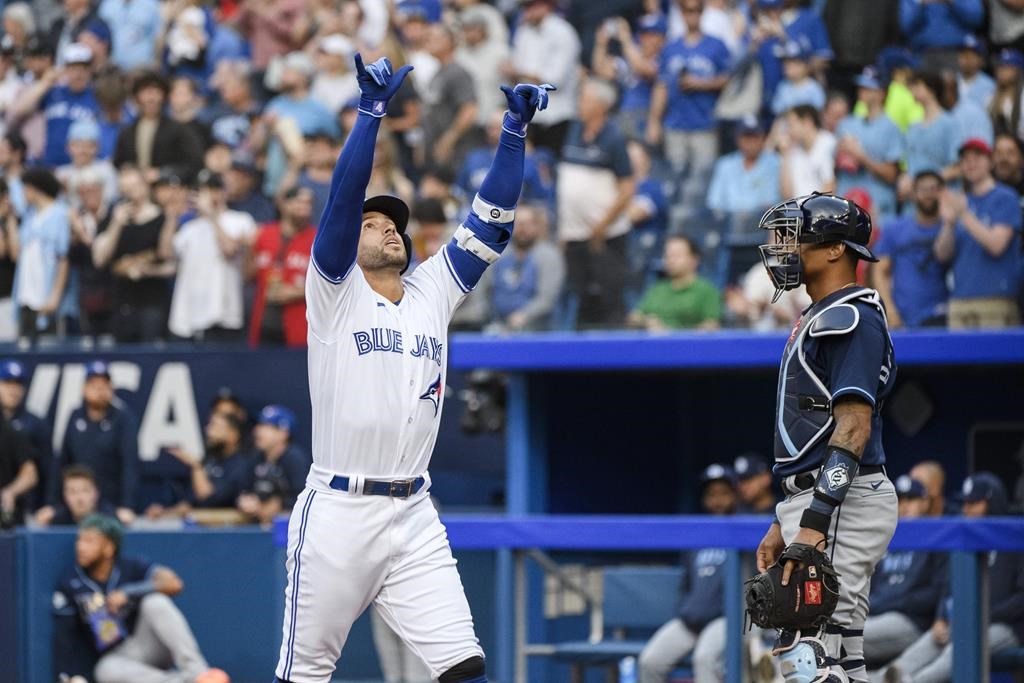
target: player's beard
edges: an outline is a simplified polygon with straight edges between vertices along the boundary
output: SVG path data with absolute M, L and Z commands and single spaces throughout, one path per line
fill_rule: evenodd
M 400 270 L 405 266 L 406 260 L 406 256 L 403 248 L 401 252 L 388 251 L 383 245 L 378 246 L 377 245 L 364 247 L 360 252 L 358 258 L 358 262 L 361 268 L 365 270 L 380 270 L 394 268 Z

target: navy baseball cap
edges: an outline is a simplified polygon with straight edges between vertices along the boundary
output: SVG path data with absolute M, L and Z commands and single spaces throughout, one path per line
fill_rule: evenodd
M 927 497 L 927 491 L 922 483 L 906 474 L 897 478 L 895 485 L 898 497 L 901 498 L 921 499 Z
M 24 367 L 19 361 L 13 360 L 5 360 L 0 363 L 0 381 L 16 381 L 22 383 L 26 382 L 26 373 Z
M 987 55 L 987 49 L 985 43 L 973 34 L 967 34 L 964 38 L 960 49 L 967 51 L 971 51 L 983 57 Z
M 637 27 L 637 33 L 653 33 L 666 34 L 668 29 L 667 20 L 664 15 L 657 13 L 652 13 L 641 16 L 638 22 Z
M 744 135 L 763 134 L 765 131 L 765 126 L 759 117 L 753 114 L 745 114 L 737 123 L 736 131 L 737 135 Z
M 264 407 L 260 412 L 257 421 L 258 424 L 266 424 L 292 433 L 295 429 L 296 419 L 293 413 L 287 408 L 283 406 L 275 404 L 271 404 Z
M 877 68 L 870 66 L 866 66 L 855 80 L 856 85 L 861 88 L 865 88 L 877 90 L 884 90 L 882 77 Z
M 735 459 L 733 467 L 736 477 L 741 481 L 755 476 L 770 471 L 770 466 L 766 459 L 758 453 L 747 453 L 739 456 Z
M 716 481 L 724 481 L 734 488 L 737 484 L 735 474 L 731 468 L 725 465 L 714 463 L 705 468 L 702 472 L 700 477 L 702 484 L 706 484 Z
M 811 52 L 801 41 L 795 40 L 789 40 L 782 44 L 777 45 L 774 51 L 776 56 L 782 59 L 789 59 L 806 60 L 810 58 Z
M 1004 485 L 996 475 L 990 472 L 979 472 L 967 477 L 962 486 L 960 498 L 966 503 L 989 501 L 989 514 L 1000 514 L 1005 511 L 1008 503 L 1007 495 Z
M 105 377 L 110 380 L 109 365 L 104 361 L 100 360 L 96 360 L 86 364 L 86 371 L 85 375 L 87 380 L 93 377 Z
M 878 66 L 884 71 L 889 72 L 897 68 L 909 68 L 914 69 L 918 67 L 919 61 L 910 51 L 905 48 L 897 47 L 887 47 L 880 51 L 876 61 Z
M 363 213 L 374 212 L 379 212 L 392 219 L 395 224 L 397 232 L 401 234 L 405 234 L 410 215 L 410 211 L 408 205 L 402 200 L 397 197 L 389 195 L 378 195 L 365 200 L 363 206 Z
M 1024 55 L 1018 50 L 1010 48 L 1007 48 L 1000 51 L 995 61 L 997 66 L 1009 65 L 1017 68 L 1024 69 Z

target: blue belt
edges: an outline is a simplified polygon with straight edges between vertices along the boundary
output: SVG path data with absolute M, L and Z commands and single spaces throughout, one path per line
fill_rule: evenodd
M 408 498 L 422 489 L 425 483 L 424 477 L 418 477 L 414 479 L 408 479 L 388 481 L 372 480 L 368 479 L 364 481 L 362 491 L 363 495 L 376 495 L 400 498 Z M 330 488 L 342 491 L 349 491 L 350 477 L 335 475 L 329 483 Z

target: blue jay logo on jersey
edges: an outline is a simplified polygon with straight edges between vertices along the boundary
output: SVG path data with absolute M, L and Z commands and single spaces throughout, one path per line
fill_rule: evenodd
M 440 372 L 436 379 L 429 385 L 424 393 L 419 396 L 420 400 L 426 400 L 430 402 L 434 409 L 434 415 L 436 418 L 438 411 L 443 388 Z

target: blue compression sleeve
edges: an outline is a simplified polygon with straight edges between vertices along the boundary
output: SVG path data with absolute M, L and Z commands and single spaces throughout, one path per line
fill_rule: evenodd
M 517 204 L 522 188 L 524 172 L 525 138 L 511 132 L 503 127 L 495 157 L 488 172 L 480 186 L 479 194 L 484 200 L 501 208 L 512 208 Z
M 332 282 L 338 283 L 347 276 L 355 261 L 356 257 L 362 220 L 362 207 L 371 172 L 376 139 L 381 119 L 360 113 L 340 155 L 332 176 L 329 196 L 319 223 L 312 250 L 313 263 L 321 275 Z

